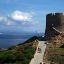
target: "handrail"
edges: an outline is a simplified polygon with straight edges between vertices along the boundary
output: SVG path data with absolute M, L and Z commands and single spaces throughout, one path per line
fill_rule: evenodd
M 64 33 L 60 31 L 54 27 L 54 24 L 52 24 L 52 28 L 57 32 L 61 34 L 64 34 Z
M 55 31 L 61 34 L 62 33 L 64 33 L 60 31 L 54 27 L 52 27 Z

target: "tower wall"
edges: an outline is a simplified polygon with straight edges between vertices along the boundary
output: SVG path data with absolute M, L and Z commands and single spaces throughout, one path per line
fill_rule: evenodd
M 51 14 L 47 14 L 46 17 L 46 24 L 45 37 L 46 39 L 54 36 L 58 34 L 55 30 L 54 31 L 52 27 L 54 27 L 58 30 L 62 32 L 64 32 L 64 14 L 62 13 L 53 13 L 55 14 L 49 13 Z

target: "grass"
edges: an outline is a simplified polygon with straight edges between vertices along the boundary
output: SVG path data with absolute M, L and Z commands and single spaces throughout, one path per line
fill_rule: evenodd
M 36 49 L 36 47 L 35 43 L 38 43 L 34 41 L 31 41 L 33 42 L 23 44 L 21 45 L 9 47 L 9 48 L 5 50 L 3 49 L 4 50 L 0 49 L 0 64 L 4 64 L 2 63 L 7 64 L 29 64 L 29 63 L 33 57 Z
M 48 53 L 48 60 L 52 62 L 54 62 L 58 64 L 64 64 L 64 48 L 49 48 Z

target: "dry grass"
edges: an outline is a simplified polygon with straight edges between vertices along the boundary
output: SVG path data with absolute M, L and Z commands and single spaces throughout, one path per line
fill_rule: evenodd
M 64 46 L 63 48 L 59 48 L 63 45 L 64 45 L 64 35 L 60 34 L 61 35 L 58 35 L 54 37 L 51 38 L 48 42 L 46 50 L 44 57 L 44 60 L 45 64 L 64 64 Z

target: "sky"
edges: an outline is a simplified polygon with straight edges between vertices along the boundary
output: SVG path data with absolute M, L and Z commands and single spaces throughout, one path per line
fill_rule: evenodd
M 46 24 L 46 14 L 51 13 L 62 12 L 63 14 L 64 10 L 64 0 L 0 0 L 0 32 L 33 32 L 44 33 L 45 32 Z

